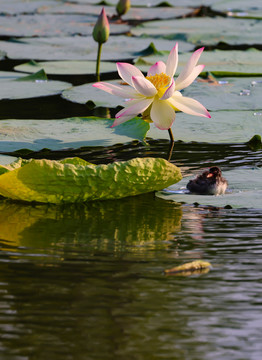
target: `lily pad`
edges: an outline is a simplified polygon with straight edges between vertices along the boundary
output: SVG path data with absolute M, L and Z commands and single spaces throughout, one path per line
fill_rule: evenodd
M 85 118 L 76 118 L 49 120 L 18 120 L 14 119 L 8 120 L 2 120 L 0 123 L 0 152 L 10 152 L 25 148 L 36 151 L 46 148 L 53 150 L 72 148 L 78 148 L 82 146 L 108 146 L 116 144 L 129 142 L 134 139 L 143 140 L 149 128 L 149 124 L 138 118 L 133 119 L 116 127 L 112 128 L 113 119 L 104 119 L 91 117 Z
M 41 8 L 41 7 L 50 6 L 54 6 L 57 4 L 55 1 L 49 0 L 40 1 L 16 0 L 1 0 L 1 12 L 2 14 L 11 15 L 26 14 L 30 14 L 38 12 Z
M 251 111 L 218 111 L 216 112 L 211 112 L 211 119 L 189 115 L 182 113 L 177 113 L 176 119 L 172 127 L 175 140 L 181 140 L 187 142 L 194 141 L 198 142 L 219 143 L 243 143 L 248 142 L 253 135 L 257 134 L 262 135 L 262 113 Z M 151 125 L 148 135 L 149 137 L 161 139 L 169 139 L 168 131 L 162 131 Z
M 204 51 L 201 56 L 199 63 L 205 64 L 205 71 L 211 72 L 216 76 L 262 76 L 262 52 L 254 49 L 250 49 L 246 51 L 224 51 L 220 50 L 210 51 Z M 161 59 L 159 56 L 149 56 L 136 59 L 135 64 L 138 67 L 143 71 L 147 71 L 151 65 L 155 63 L 160 60 L 165 61 L 167 60 L 167 55 L 163 55 Z M 180 54 L 177 74 L 179 74 L 182 69 L 186 64 L 189 58 L 189 54 Z M 203 71 L 202 75 L 206 74 Z
M 254 18 L 261 19 L 262 17 L 262 4 L 256 0 L 242 1 L 244 0 L 225 0 L 220 2 L 216 2 L 212 5 L 212 9 L 218 11 L 223 12 L 229 16 L 239 17 L 244 18 Z
M 47 160 L 32 160 L 27 162 L 20 167 L 5 173 L 0 176 L 0 195 L 16 200 L 41 202 L 48 203 L 81 202 L 97 200 L 114 199 L 155 191 L 178 181 L 182 178 L 179 168 L 163 159 L 155 158 L 136 158 L 123 162 L 117 162 L 107 165 L 83 165 L 83 160 L 80 159 L 80 165 L 76 165 L 76 158 L 72 163 Z
M 124 106 L 124 99 L 114 95 L 112 95 L 106 92 L 102 92 L 100 89 L 93 87 L 93 83 L 84 84 L 67 89 L 62 93 L 62 97 L 67 100 L 77 103 L 84 104 L 91 100 L 95 107 L 101 106 L 111 108 L 116 107 L 121 105 Z M 108 81 L 112 84 L 118 85 L 122 83 L 118 80 Z
M 28 37 L 33 36 L 37 37 L 40 36 L 72 36 L 80 34 L 84 36 L 88 35 L 92 35 L 94 25 L 97 19 L 97 16 L 80 15 L 52 15 L 54 14 L 47 15 L 36 14 L 32 15 L 19 15 L 11 17 L 1 17 L 0 32 L 0 36 Z M 110 31 L 111 35 L 125 33 L 129 31 L 130 27 L 125 24 L 110 24 Z
M 166 1 L 160 0 L 132 0 L 132 6 L 137 6 L 150 8 L 152 7 L 159 6 L 162 4 L 167 4 L 164 6 L 169 7 L 180 7 L 181 5 L 181 1 L 175 0 L 170 0 Z M 195 0 L 183 0 L 183 6 L 190 7 L 195 7 L 198 5 L 210 5 L 215 1 L 213 0 L 201 0 L 201 3 L 197 4 Z M 99 5 L 101 4 L 101 0 L 74 0 L 75 3 L 86 4 L 86 3 Z M 106 5 L 115 6 L 118 2 L 118 0 L 107 0 L 102 2 L 106 4 Z
M 13 79 L 17 79 L 21 77 L 25 77 L 25 74 L 20 73 L 16 72 L 8 71 L 0 71 L 0 81 L 10 80 Z
M 151 8 L 149 12 L 147 7 L 134 7 L 132 2 L 132 6 L 126 14 L 122 16 L 123 21 L 130 20 L 144 20 L 163 19 L 167 19 L 180 17 L 185 16 L 194 10 L 189 8 L 183 7 L 167 7 Z M 75 4 L 71 3 L 60 4 L 56 4 L 56 6 L 51 2 L 50 6 L 46 6 L 39 9 L 38 13 L 49 14 L 84 14 L 98 16 L 101 11 L 101 7 L 96 5 L 84 4 Z M 104 6 L 107 16 L 111 17 L 116 14 L 115 6 Z
M 197 45 L 215 45 L 221 42 L 233 45 L 248 44 L 261 44 L 262 42 L 260 34 L 262 30 L 262 23 L 254 19 L 242 19 L 217 17 L 215 18 L 193 18 L 159 21 L 154 21 L 141 24 L 131 30 L 131 33 L 136 36 L 162 37 L 172 40 L 182 39 Z
M 202 205 L 206 205 L 220 207 L 230 206 L 236 208 L 251 208 L 262 209 L 262 184 L 261 180 L 262 172 L 262 168 L 247 168 L 243 169 L 236 169 L 228 171 L 223 171 L 223 176 L 228 180 L 229 186 L 229 190 L 223 195 L 218 196 L 189 194 L 182 191 L 181 190 L 185 189 L 186 185 L 190 178 L 187 177 L 177 184 L 170 187 L 156 194 L 160 198 L 170 201 L 171 200 L 180 203 L 185 203 L 192 204 L 196 203 Z
M 21 65 L 16 66 L 15 70 L 29 73 L 33 73 L 42 69 L 48 74 L 53 75 L 79 75 L 83 74 L 90 75 L 94 75 L 96 71 L 96 61 L 59 61 L 41 62 L 37 62 L 31 61 Z M 100 62 L 100 73 L 112 73 L 117 71 L 115 62 Z
M 87 36 L 85 37 L 79 36 L 69 37 L 45 37 L 12 39 L 8 41 L 0 41 L 0 49 L 3 50 L 9 59 L 23 59 L 46 60 L 96 60 L 97 54 L 97 45 L 92 36 Z M 141 53 L 141 56 L 152 41 L 158 51 L 165 50 L 170 51 L 174 45 L 173 41 L 161 39 L 145 39 L 125 36 L 119 35 L 121 36 L 110 36 L 107 42 L 103 47 L 102 52 L 102 60 L 114 60 L 129 59 L 137 57 Z M 189 51 L 193 50 L 194 46 L 183 41 L 179 41 L 179 47 L 181 51 Z M 153 50 L 147 53 L 153 55 Z
M 262 87 L 262 79 L 258 78 L 240 77 L 242 78 L 233 77 L 231 78 L 220 78 L 211 82 L 204 80 L 200 80 L 194 83 L 183 91 L 183 95 L 198 99 L 202 104 L 206 104 L 210 110 L 252 110 L 261 109 Z
M 9 78 L 5 78 L 0 80 L 1 84 L 0 91 L 0 100 L 4 99 L 8 99 L 12 100 L 17 99 L 23 99 L 39 97 L 48 96 L 59 94 L 65 89 L 71 86 L 71 84 L 66 82 L 56 81 L 51 81 L 47 80 L 46 76 L 43 71 L 40 70 L 37 74 L 34 74 L 30 76 L 22 77 L 18 77 L 17 79 Z

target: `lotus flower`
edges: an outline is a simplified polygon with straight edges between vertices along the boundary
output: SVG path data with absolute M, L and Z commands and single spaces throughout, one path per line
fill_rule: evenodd
M 162 130 L 169 130 L 175 119 L 176 111 L 181 111 L 188 114 L 211 118 L 210 114 L 204 106 L 192 98 L 182 96 L 180 91 L 190 85 L 197 77 L 203 69 L 205 65 L 196 65 L 204 48 L 200 48 L 193 53 L 185 67 L 175 81 L 173 77 L 176 71 L 178 62 L 178 44 L 176 44 L 169 54 L 166 65 L 162 60 L 157 62 L 149 69 L 146 78 L 138 68 L 128 63 L 117 63 L 117 67 L 119 75 L 130 87 L 124 86 L 118 86 L 104 82 L 99 82 L 92 85 L 111 94 L 116 95 L 128 100 L 126 103 L 126 107 L 117 113 L 112 127 L 118 125 L 131 119 L 141 113 L 143 119 L 154 123 L 156 127 Z

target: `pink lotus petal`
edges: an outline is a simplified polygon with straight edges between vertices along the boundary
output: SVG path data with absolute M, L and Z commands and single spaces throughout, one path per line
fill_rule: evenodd
M 94 83 L 92 86 L 104 91 L 105 91 L 113 95 L 119 96 L 123 98 L 136 98 L 141 96 L 133 89 L 126 86 L 119 86 L 112 84 L 104 82 L 96 82 L 98 83 Z
M 144 77 L 144 76 L 140 70 L 133 65 L 128 63 L 117 63 L 117 69 L 120 77 L 127 83 L 132 86 L 132 77 L 135 76 L 139 76 Z
M 137 92 L 147 97 L 151 97 L 155 95 L 157 92 L 157 90 L 153 84 L 148 80 L 145 77 L 135 76 L 132 78 L 133 85 Z
M 179 92 L 175 92 L 172 98 L 168 99 L 168 100 L 174 107 L 183 112 L 192 115 L 200 116 L 204 117 L 211 118 L 211 116 L 207 110 L 201 103 L 196 100 L 192 98 L 182 96 Z
M 169 98 L 173 95 L 174 92 L 176 87 L 174 79 L 172 78 L 171 84 L 165 92 L 163 96 L 162 96 L 160 100 L 165 100 Z
M 176 43 L 176 44 L 171 51 L 168 57 L 166 65 L 166 74 L 172 78 L 173 78 L 174 75 L 176 71 L 178 63 L 178 43 Z
M 144 98 L 145 99 L 138 100 L 134 100 L 132 101 L 132 105 L 125 108 L 119 111 L 115 116 L 115 118 L 119 118 L 123 116 L 126 117 L 132 115 L 132 117 L 136 116 L 139 114 L 143 113 L 150 105 L 153 101 L 153 100 L 151 97 L 150 99 Z
M 152 120 L 158 129 L 162 130 L 168 130 L 172 125 L 175 119 L 175 115 L 176 115 L 174 110 L 166 100 L 157 100 L 153 102 L 150 114 L 150 116 Z
M 157 62 L 153 65 L 152 65 L 148 71 L 147 76 L 152 76 L 158 74 L 165 73 L 166 71 L 166 66 L 164 62 L 163 61 L 159 61 Z
M 180 90 L 185 88 L 189 86 L 197 77 L 202 71 L 204 69 L 205 65 L 197 65 L 192 71 L 189 76 L 182 81 L 177 78 L 176 83 L 176 90 Z
M 194 52 L 191 56 L 185 67 L 183 69 L 180 74 L 176 80 L 176 84 L 181 83 L 191 74 L 195 67 L 204 49 L 204 47 L 202 47 Z

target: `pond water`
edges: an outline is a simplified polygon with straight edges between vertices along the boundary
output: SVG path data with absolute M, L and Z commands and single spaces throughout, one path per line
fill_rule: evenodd
M 176 141 L 171 162 L 180 167 L 184 177 L 196 174 L 210 166 L 219 165 L 227 178 L 247 172 L 237 183 L 234 200 L 238 207 L 230 206 L 203 206 L 204 201 L 192 204 L 174 202 L 173 196 L 152 193 L 113 201 L 101 201 L 61 206 L 12 202 L 0 198 L 0 360 L 257 360 L 261 360 L 262 300 L 261 260 L 262 246 L 262 189 L 259 182 L 262 163 L 261 141 L 250 143 L 251 136 L 261 134 L 262 54 L 261 30 L 262 8 L 258 1 L 230 0 L 192 0 L 163 2 L 156 0 L 132 0 L 132 9 L 121 19 L 110 18 L 110 37 L 102 52 L 101 80 L 119 81 L 115 61 L 135 63 L 144 73 L 158 60 L 165 61 L 176 40 L 179 45 L 179 73 L 188 60 L 191 51 L 206 46 L 200 63 L 206 64 L 205 72 L 183 94 L 197 99 L 212 113 L 211 121 L 179 114 L 173 128 Z M 151 127 L 146 145 L 142 142 L 147 130 L 138 123 L 112 131 L 110 119 L 119 111 L 119 100 L 94 88 L 97 47 L 91 35 L 102 2 L 91 0 L 73 0 L 75 2 L 2 0 L 0 35 L 0 163 L 8 163 L 18 157 L 56 160 L 76 156 L 96 164 L 104 164 L 136 157 L 168 157 L 169 148 L 168 135 L 165 139 Z M 209 261 L 213 266 L 203 271 L 166 275 L 166 270 L 195 260 Z M 115 0 L 105 7 L 108 15 L 115 15 Z
M 150 193 L 145 195 L 113 201 L 94 202 L 80 205 L 55 206 L 51 205 L 29 205 L 2 201 L 0 216 L 1 227 L 0 280 L 0 337 L 1 359 L 62 359 L 222 359 L 260 359 L 262 350 L 261 339 L 262 306 L 261 295 L 262 210 L 250 209 L 231 209 L 183 205 L 161 199 Z M 220 164 L 223 170 L 232 167 L 249 167 L 261 165 L 261 151 L 253 151 L 245 145 L 218 145 L 176 143 L 172 161 L 181 165 L 187 174 L 213 163 Z M 201 258 L 212 263 L 212 268 L 207 273 L 196 273 L 190 276 L 165 275 L 164 270 Z M 138 144 L 129 145 L 130 152 L 126 156 L 150 156 L 156 153 L 165 154 L 169 144 L 164 141 L 152 141 L 148 149 Z M 104 156 L 125 157 L 123 146 L 118 153 L 116 146 Z M 92 148 L 88 156 L 92 158 Z M 97 151 L 94 157 L 99 158 Z

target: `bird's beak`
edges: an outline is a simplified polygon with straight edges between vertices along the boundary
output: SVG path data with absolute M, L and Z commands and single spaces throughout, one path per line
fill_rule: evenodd
M 212 177 L 214 175 L 211 173 L 210 172 L 207 176 L 207 178 Z

